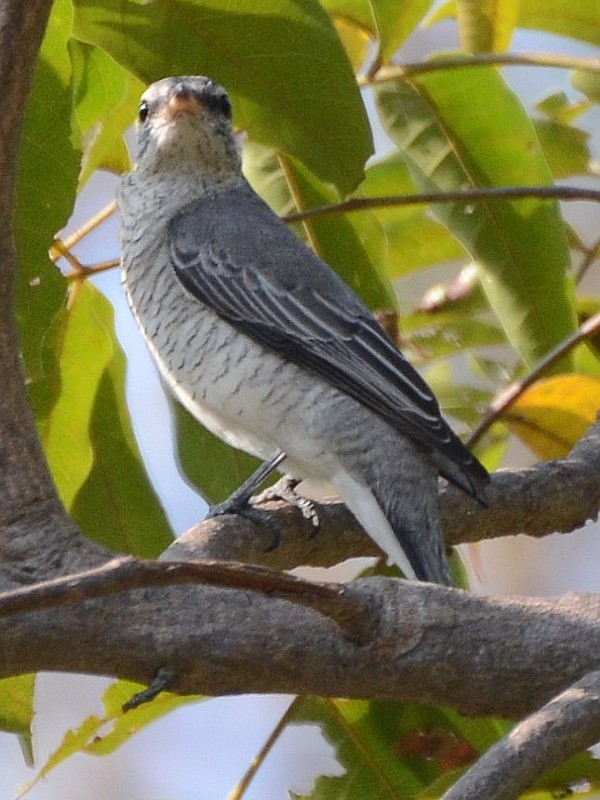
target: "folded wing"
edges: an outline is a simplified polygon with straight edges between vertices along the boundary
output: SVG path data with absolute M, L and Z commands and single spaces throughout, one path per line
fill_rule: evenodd
M 487 472 L 457 438 L 442 417 L 437 401 L 428 386 L 391 341 L 363 304 L 341 279 L 292 233 L 247 184 L 196 199 L 175 216 L 168 227 L 171 262 L 180 281 L 193 296 L 251 338 L 323 378 L 381 416 L 396 429 L 438 452 L 441 474 L 480 499 Z

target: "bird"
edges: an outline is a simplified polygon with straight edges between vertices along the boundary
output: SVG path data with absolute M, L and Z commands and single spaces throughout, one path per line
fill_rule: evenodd
M 442 476 L 482 503 L 489 474 L 450 428 L 431 389 L 392 341 L 356 294 L 282 221 L 251 187 L 242 173 L 240 149 L 232 123 L 232 106 L 225 88 L 205 76 L 167 77 L 150 85 L 142 95 L 138 115 L 138 154 L 136 167 L 122 177 L 117 200 L 121 218 L 122 280 L 131 308 L 159 371 L 171 392 L 200 423 L 230 445 L 259 457 L 269 470 L 274 467 L 297 482 L 308 478 L 332 485 L 364 529 L 407 578 L 452 585 L 439 521 L 438 478 Z

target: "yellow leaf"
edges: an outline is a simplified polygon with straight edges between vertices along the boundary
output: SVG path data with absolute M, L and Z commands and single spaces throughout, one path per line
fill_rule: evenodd
M 539 381 L 524 393 L 510 408 L 504 419 L 510 430 L 522 440 L 535 454 L 543 459 L 551 459 L 565 456 L 576 442 L 583 436 L 589 426 L 593 423 L 600 408 L 600 379 L 583 375 L 566 374 Z

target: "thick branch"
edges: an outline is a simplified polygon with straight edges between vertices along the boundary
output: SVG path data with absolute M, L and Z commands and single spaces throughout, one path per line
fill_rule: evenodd
M 571 595 L 562 599 L 503 599 L 483 597 L 430 584 L 411 583 L 392 579 L 370 578 L 347 585 L 348 596 L 372 614 L 370 639 L 361 645 L 348 638 L 335 622 L 304 606 L 245 589 L 187 586 L 142 589 L 67 606 L 17 614 L 0 620 L 0 676 L 40 670 L 52 670 L 121 676 L 148 684 L 161 667 L 175 670 L 174 691 L 218 695 L 248 692 L 284 692 L 393 700 L 411 700 L 454 707 L 466 713 L 517 717 L 534 710 L 588 672 L 600 669 L 600 597 Z
M 600 741 L 600 672 L 596 671 L 587 675 L 518 725 L 504 738 L 488 750 L 476 764 L 443 796 L 443 800 L 516 800 L 536 779 L 568 758 Z
M 20 351 L 12 305 L 16 264 L 13 229 L 13 214 L 18 153 L 24 115 L 38 51 L 52 3 L 48 0 L 3 0 L 0 4 L 0 163 L 0 295 L 2 306 L 0 317 L 0 373 L 2 380 L 0 396 L 0 561 L 5 565 L 0 578 L 0 587 L 65 570 L 76 564 L 80 567 L 106 555 L 80 537 L 65 515 L 57 496 L 42 451 L 29 405 L 19 360 Z
M 13 216 L 18 148 L 25 108 L 37 52 L 51 4 L 51 0 L 35 0 L 25 6 L 18 0 L 0 4 L 0 84 L 4 88 L 0 95 L 0 296 L 2 300 L 2 312 L 0 316 L 0 371 L 2 375 L 2 391 L 0 395 L 0 472 L 2 479 L 0 486 L 0 521 L 9 525 L 31 505 L 52 496 L 52 485 L 47 471 L 39 470 L 40 456 L 39 444 L 30 414 L 18 359 L 19 350 L 12 306 L 14 276 L 16 268 L 16 258 L 13 236 Z
M 107 597 L 139 588 L 152 588 L 193 583 L 222 588 L 244 589 L 287 600 L 314 610 L 335 621 L 344 631 L 347 636 L 355 641 L 365 641 L 372 636 L 374 622 L 371 603 L 366 607 L 360 604 L 347 585 L 306 581 L 289 573 L 271 570 L 260 566 L 220 561 L 189 563 L 143 561 L 125 557 L 82 572 L 39 582 L 32 586 L 0 593 L 0 617 L 7 617 L 19 613 L 79 604 L 84 600 Z
M 442 522 L 448 546 L 520 533 L 540 537 L 556 532 L 570 532 L 597 516 L 600 508 L 600 423 L 596 423 L 566 458 L 540 463 L 528 469 L 498 471 L 493 476 L 487 492 L 488 508 L 482 507 L 453 487 L 445 485 L 440 494 Z M 272 533 L 241 517 L 222 517 L 208 520 L 195 526 L 178 539 L 164 554 L 163 558 L 175 560 L 214 559 L 235 559 L 287 569 L 303 564 L 328 566 L 350 557 L 381 554 L 342 503 L 332 501 L 316 505 L 321 525 L 316 535 L 313 526 L 295 510 L 282 503 L 266 503 L 264 508 L 274 515 L 281 529 L 280 545 L 271 550 Z

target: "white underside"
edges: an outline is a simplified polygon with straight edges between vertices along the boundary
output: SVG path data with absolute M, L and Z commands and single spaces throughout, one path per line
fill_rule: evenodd
M 388 563 L 395 563 L 407 578 L 416 580 L 416 575 L 402 547 L 374 496 L 368 487 L 359 483 L 348 473 L 344 471 L 340 471 L 333 476 L 332 481 L 347 506 L 370 536 L 388 556 Z

